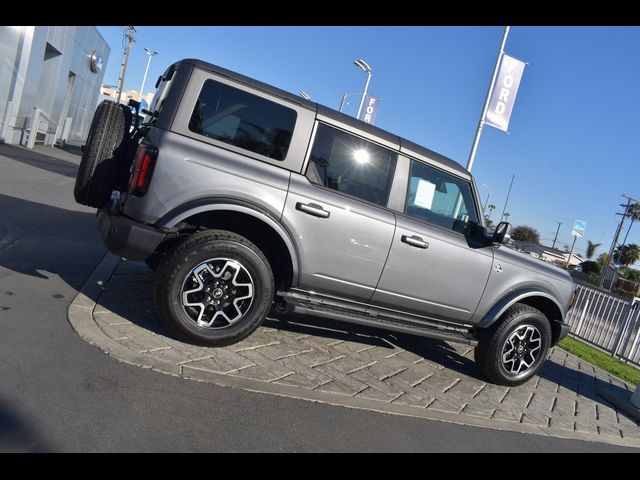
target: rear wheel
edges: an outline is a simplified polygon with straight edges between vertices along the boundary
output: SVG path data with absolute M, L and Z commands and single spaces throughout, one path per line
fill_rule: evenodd
M 100 104 L 95 112 L 76 178 L 74 193 L 75 198 L 78 203 L 93 207 L 100 208 L 108 202 L 120 174 L 123 154 L 125 147 L 132 116 L 129 108 L 110 100 L 105 100 Z
M 255 245 L 242 236 L 223 230 L 208 230 L 196 233 L 172 245 L 161 260 L 157 270 L 154 285 L 154 300 L 160 320 L 179 339 L 200 345 L 225 346 L 238 342 L 252 333 L 261 323 L 270 309 L 274 294 L 274 282 L 272 270 L 265 256 Z
M 516 304 L 507 310 L 497 325 L 493 326 L 483 334 L 478 345 L 475 350 L 475 359 L 478 367 L 492 382 L 500 385 L 515 386 L 526 382 L 538 372 L 546 360 L 552 339 L 550 323 L 543 313 L 533 307 L 523 304 Z

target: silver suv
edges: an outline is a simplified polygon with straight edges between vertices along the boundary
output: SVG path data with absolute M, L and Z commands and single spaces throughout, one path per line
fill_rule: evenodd
M 129 107 L 105 100 L 96 110 L 76 181 L 75 194 L 77 202 L 98 208 L 98 225 L 109 251 L 132 260 L 144 260 L 155 272 L 154 299 L 160 320 L 176 338 L 202 345 L 226 346 L 251 335 L 274 306 L 278 311 L 318 316 L 475 346 L 476 364 L 493 383 L 516 386 L 528 380 L 542 367 L 550 348 L 570 330 L 563 319 L 572 303 L 575 286 L 566 272 L 508 248 L 510 225 L 502 222 L 491 235 L 484 226 L 477 189 L 469 172 L 452 160 L 388 132 L 253 79 L 201 61 L 189 59 L 175 63 L 158 79 L 154 101 L 147 112 L 131 101 Z

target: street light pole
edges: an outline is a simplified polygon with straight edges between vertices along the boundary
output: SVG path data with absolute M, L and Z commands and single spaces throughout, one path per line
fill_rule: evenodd
M 359 95 L 360 93 L 361 92 L 357 92 L 353 93 L 345 93 L 343 94 L 339 108 L 339 112 L 342 112 L 344 107 L 347 105 L 348 105 L 347 98 L 354 95 Z
M 472 169 L 478 145 L 485 121 L 486 114 L 488 109 L 495 81 L 498 73 L 499 67 L 504 51 L 510 27 L 509 26 L 505 26 L 501 45 L 492 77 L 487 94 L 478 126 L 474 139 L 466 168 L 469 172 Z
M 121 96 L 124 85 L 125 78 L 129 55 L 130 53 L 131 45 L 135 40 L 135 35 L 136 31 L 133 26 L 129 26 L 127 31 L 124 34 L 127 40 L 127 45 L 125 48 L 123 59 L 121 66 L 118 89 L 116 100 L 117 103 L 120 103 Z
M 142 98 L 143 94 L 143 91 L 147 76 L 150 63 L 152 57 L 158 54 L 158 52 L 152 51 L 149 49 L 145 47 L 144 49 L 146 54 L 148 55 L 148 59 L 141 87 L 139 94 L 138 102 L 140 102 Z
M 500 221 L 502 222 L 505 215 L 506 210 L 512 187 L 515 176 L 515 174 L 513 174 L 512 177 L 508 191 Z
M 359 107 L 358 109 L 356 118 L 359 119 L 365 99 L 372 74 L 371 68 L 363 59 L 359 59 L 355 61 L 354 60 L 354 64 L 364 71 L 368 75 L 367 78 Z
M 488 186 L 484 184 L 481 184 L 481 186 L 483 186 L 489 190 L 487 197 L 483 206 L 483 216 L 485 215 L 485 211 L 488 204 L 491 194 L 491 192 Z

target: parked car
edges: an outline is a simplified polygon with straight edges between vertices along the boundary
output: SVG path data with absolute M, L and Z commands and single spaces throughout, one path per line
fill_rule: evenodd
M 174 336 L 199 345 L 222 346 L 238 342 L 254 332 L 274 305 L 280 312 L 307 314 L 475 346 L 476 364 L 491 382 L 516 386 L 530 379 L 542 366 L 550 348 L 570 330 L 564 321 L 576 287 L 564 271 L 502 246 L 510 240 L 510 224 L 502 222 L 490 235 L 483 224 L 477 188 L 470 173 L 451 159 L 383 130 L 261 82 L 199 60 L 186 59 L 171 65 L 155 84 L 158 89 L 143 124 L 132 126 L 132 109 L 106 100 L 97 108 L 74 188 L 77 202 L 98 208 L 98 225 L 107 248 L 118 256 L 145 261 L 155 271 L 154 300 L 159 318 Z

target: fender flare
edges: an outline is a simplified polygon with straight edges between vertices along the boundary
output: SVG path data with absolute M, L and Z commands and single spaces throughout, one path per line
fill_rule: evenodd
M 212 199 L 210 198 L 188 203 L 171 211 L 165 215 L 156 222 L 156 226 L 162 229 L 170 229 L 180 222 L 194 215 L 207 212 L 220 211 L 231 211 L 245 214 L 253 217 L 261 221 L 271 227 L 280 237 L 284 243 L 289 253 L 291 259 L 293 274 L 293 279 L 297 282 L 300 264 L 298 251 L 295 243 L 292 239 L 293 237 L 284 224 L 273 214 L 260 206 L 244 200 L 225 198 L 220 198 Z
M 542 297 L 552 302 L 557 308 L 560 313 L 560 318 L 551 318 L 548 320 L 555 322 L 564 322 L 563 309 L 553 295 L 543 290 L 534 288 L 523 288 L 511 292 L 504 296 L 497 302 L 493 306 L 484 316 L 477 325 L 478 328 L 485 328 L 489 327 L 499 319 L 505 312 L 509 308 L 516 303 L 528 298 L 535 297 Z

